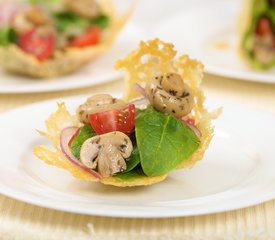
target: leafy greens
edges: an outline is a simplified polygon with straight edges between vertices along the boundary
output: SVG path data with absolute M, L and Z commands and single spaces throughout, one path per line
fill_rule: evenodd
M 80 160 L 80 152 L 82 144 L 89 138 L 90 138 L 96 135 L 96 134 L 90 125 L 84 125 L 80 130 L 79 134 L 78 134 L 72 142 L 71 145 L 72 154 L 79 160 Z
M 61 12 L 54 15 L 55 21 L 56 21 L 57 29 L 62 32 L 66 31 L 69 28 L 77 28 L 79 32 L 85 32 L 86 29 L 90 26 L 97 26 L 103 29 L 109 26 L 109 17 L 105 15 L 101 15 L 98 17 L 93 19 L 89 19 L 85 18 L 73 13 L 69 12 Z
M 80 153 L 81 147 L 86 140 L 96 135 L 95 131 L 93 129 L 90 125 L 84 125 L 80 130 L 78 134 L 72 142 L 71 145 L 72 154 L 79 160 L 80 160 Z M 133 170 L 140 162 L 139 152 L 136 146 L 134 146 L 134 148 L 132 152 L 130 157 L 126 159 L 127 168 L 124 172 L 120 173 L 119 174 L 119 175 L 124 174 Z
M 5 46 L 9 45 L 10 44 L 15 42 L 17 37 L 17 35 L 14 29 L 9 27 L 3 27 L 5 28 L 0 28 L 0 45 Z
M 157 176 L 165 174 L 176 168 L 181 163 L 185 160 L 199 147 L 200 141 L 196 135 L 188 126 L 171 115 L 167 115 L 157 111 L 151 106 L 148 107 L 137 116 L 135 124 L 137 145 L 139 150 L 141 165 L 144 172 L 147 176 Z
M 123 172 L 119 173 L 114 176 L 123 179 L 150 176 L 158 176 L 166 174 L 175 168 L 189 157 L 199 147 L 200 141 L 196 134 L 184 123 L 173 116 L 156 111 L 151 105 L 148 108 L 139 112 L 136 117 L 135 128 L 135 135 L 134 148 L 130 157 L 126 159 L 127 169 Z M 96 135 L 96 134 L 90 125 L 84 125 L 80 130 L 78 135 L 73 141 L 71 145 L 72 153 L 80 161 L 80 149 L 85 140 Z

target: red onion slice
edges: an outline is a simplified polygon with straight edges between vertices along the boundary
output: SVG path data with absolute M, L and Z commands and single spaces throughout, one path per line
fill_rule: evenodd
M 19 12 L 23 11 L 28 8 L 28 4 L 22 3 L 1 3 L 0 6 L 0 26 L 6 26 L 12 24 L 13 19 L 15 15 Z
M 178 118 L 182 121 L 193 130 L 193 131 L 197 136 L 197 137 L 201 138 L 202 134 L 200 130 L 195 126 L 194 121 L 194 120 L 186 116 L 182 116 L 184 117 Z
M 136 106 L 146 105 L 150 102 L 145 98 L 144 97 L 142 98 L 135 99 L 131 101 L 131 104 L 134 104 Z
M 136 83 L 135 82 L 134 86 L 138 92 L 142 94 L 145 98 L 147 98 L 146 91 L 145 93 L 145 88 L 143 88 L 140 84 Z
M 197 136 L 197 137 L 201 138 L 202 137 L 202 133 L 201 132 L 196 126 L 187 124 L 194 132 Z
M 71 151 L 71 150 L 68 145 L 69 142 L 72 137 L 78 129 L 77 127 L 69 127 L 62 130 L 60 138 L 60 146 L 62 151 L 67 159 L 75 165 L 79 167 L 83 170 L 91 174 L 95 177 L 99 179 L 103 178 L 102 177 L 100 174 L 93 170 L 85 166 L 75 158 Z

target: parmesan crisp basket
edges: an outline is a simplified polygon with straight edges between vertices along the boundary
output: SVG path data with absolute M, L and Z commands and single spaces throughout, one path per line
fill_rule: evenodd
M 156 74 L 171 72 L 178 73 L 189 86 L 195 98 L 195 106 L 192 111 L 188 116 L 195 119 L 196 125 L 202 135 L 200 139 L 200 147 L 190 157 L 177 167 L 178 169 L 185 168 L 191 168 L 195 163 L 203 158 L 204 154 L 208 147 L 213 135 L 214 128 L 211 123 L 213 119 L 217 118 L 220 113 L 220 108 L 210 113 L 204 106 L 204 102 L 205 98 L 201 89 L 201 83 L 203 76 L 203 65 L 198 61 L 190 59 L 187 55 L 183 55 L 176 58 L 176 52 L 172 44 L 165 43 L 158 39 L 146 42 L 140 42 L 139 48 L 131 53 L 124 59 L 117 61 L 116 68 L 126 70 L 126 91 L 123 98 L 127 101 L 140 97 L 139 93 L 134 89 L 133 84 L 138 83 L 144 87 L 147 80 L 152 78 Z M 46 122 L 47 132 L 38 132 L 43 136 L 49 139 L 52 143 L 54 149 L 50 149 L 44 146 L 36 146 L 34 150 L 35 155 L 46 163 L 68 170 L 75 178 L 93 182 L 99 181 L 105 184 L 121 187 L 132 186 L 143 186 L 153 184 L 164 180 L 167 175 L 152 177 L 144 176 L 125 180 L 115 176 L 101 179 L 98 179 L 68 161 L 62 152 L 59 145 L 60 134 L 63 128 L 74 126 L 79 127 L 83 124 L 78 121 L 76 115 L 71 115 L 66 108 L 64 103 L 60 103 L 56 112 L 52 114 Z

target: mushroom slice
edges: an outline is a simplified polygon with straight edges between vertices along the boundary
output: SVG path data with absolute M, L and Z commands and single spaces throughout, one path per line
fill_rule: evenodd
M 79 106 L 76 112 L 78 116 L 79 121 L 80 121 L 86 124 L 89 124 L 89 115 L 95 113 L 103 112 L 111 110 L 117 110 L 126 108 L 127 104 L 122 100 L 114 98 L 110 95 L 108 94 L 97 94 L 87 99 L 85 103 Z
M 129 137 L 125 134 L 118 131 L 114 131 L 106 134 L 95 136 L 86 140 L 81 148 L 80 155 L 80 159 L 82 163 L 86 166 L 94 169 L 97 167 L 99 173 L 104 177 L 108 177 L 113 175 L 116 173 L 124 171 L 127 168 L 125 160 L 126 158 L 130 157 L 133 150 L 133 146 L 131 141 Z
M 17 33 L 22 34 L 28 31 L 30 31 L 37 28 L 37 29 L 44 34 L 41 35 L 53 34 L 51 33 L 56 33 L 53 20 L 52 19 L 43 9 L 37 6 L 31 6 L 26 9 L 26 10 L 16 13 L 14 16 L 12 24 Z
M 145 89 L 146 95 L 151 104 L 159 111 L 172 114 L 177 117 L 181 117 L 189 114 L 194 106 L 194 98 L 188 85 L 184 83 L 184 82 L 180 75 L 175 73 L 168 73 L 164 74 L 155 76 L 152 80 L 147 82 Z
M 101 11 L 101 9 L 99 3 L 95 0 L 63 0 L 63 3 L 65 7 L 67 10 L 75 13 L 78 14 L 83 17 L 88 18 L 94 18 L 100 15 Z
M 25 18 L 29 21 L 35 25 L 39 26 L 43 25 L 47 25 L 52 24 L 52 22 L 50 18 L 42 9 L 35 5 L 32 5 L 25 13 Z
M 81 147 L 80 156 L 81 162 L 86 166 L 90 168 L 95 169 L 97 166 L 97 156 L 99 152 L 100 148 L 100 146 L 98 143 L 100 139 L 99 135 L 86 140 Z

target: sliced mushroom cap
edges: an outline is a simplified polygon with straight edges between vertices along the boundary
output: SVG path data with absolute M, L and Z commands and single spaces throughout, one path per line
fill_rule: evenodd
M 83 144 L 81 147 L 80 156 L 81 162 L 86 166 L 90 168 L 95 169 L 97 166 L 97 157 L 100 149 L 100 145 L 98 143 L 100 139 L 100 137 L 99 136 L 95 136 L 95 137 L 87 139 Z
M 90 18 L 94 18 L 100 15 L 101 11 L 101 8 L 99 4 L 96 0 L 63 0 L 64 8 L 65 6 L 66 10 L 73 12 L 83 17 Z
M 127 104 L 122 100 L 114 98 L 111 95 L 107 94 L 97 94 L 87 99 L 85 103 L 79 106 L 77 110 L 76 111 L 79 121 L 80 121 L 86 124 L 89 124 L 89 115 L 95 113 L 103 112 L 111 110 L 117 110 L 126 108 Z
M 145 88 L 146 95 L 153 106 L 159 111 L 172 114 L 177 117 L 185 116 L 185 115 L 189 114 L 194 106 L 194 98 L 188 85 L 184 83 L 184 82 L 180 75 L 175 73 L 166 73 L 168 74 L 159 75 L 155 76 L 152 80 L 148 81 Z
M 35 5 L 33 5 L 26 11 L 25 15 L 27 20 L 38 26 L 43 25 L 52 24 L 52 21 L 47 13 L 37 6 Z
M 93 169 L 97 169 L 100 174 L 104 177 L 109 177 L 116 173 L 126 170 L 126 164 L 125 159 L 130 157 L 133 147 L 131 140 L 128 136 L 121 132 L 116 131 L 112 132 L 90 138 L 85 141 L 81 148 L 80 155 L 80 159 L 83 164 L 88 167 Z
M 110 144 L 105 149 L 98 157 L 98 168 L 97 166 L 98 171 L 103 177 L 107 177 L 111 176 L 116 173 L 126 170 L 127 166 L 125 161 L 121 153 L 118 149 L 117 146 Z
M 44 35 L 51 33 L 55 32 L 55 30 L 53 22 L 49 15 L 41 8 L 36 6 L 32 6 L 23 11 L 17 13 L 14 17 L 12 25 L 16 31 L 17 32 L 21 34 L 34 29 L 42 29 L 42 32 L 46 32 Z

